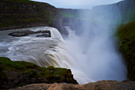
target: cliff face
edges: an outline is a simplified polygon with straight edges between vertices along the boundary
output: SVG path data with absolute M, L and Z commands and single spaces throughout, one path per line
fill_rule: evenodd
M 126 1 L 121 1 L 123 2 L 116 4 L 118 5 L 121 12 L 122 17 L 122 21 L 121 24 L 118 29 L 117 33 L 119 40 L 119 49 L 123 56 L 126 62 L 128 73 L 128 79 L 130 80 L 134 80 L 135 82 L 135 46 L 134 48 L 135 42 L 135 0 L 124 0 Z
M 1 1 L 0 6 L 0 18 L 1 22 L 0 23 L 0 28 L 4 28 L 8 27 L 6 28 L 15 27 L 19 27 L 19 25 L 23 27 L 31 26 L 35 24 L 36 26 L 36 24 L 51 25 L 51 20 L 55 19 L 56 13 L 56 9 L 52 6 L 48 4 L 39 3 L 31 2 L 26 2 L 10 1 Z
M 61 32 L 65 34 L 66 33 L 67 33 L 60 23 L 55 23 L 61 18 L 57 12 L 58 8 L 57 10 L 54 6 L 52 6 L 46 3 L 42 3 L 36 2 L 25 0 L 1 0 L 0 5 L 0 27 L 1 31 L 3 29 L 5 29 L 20 28 L 36 26 L 51 26 L 55 27 Z
M 135 20 L 135 0 L 124 0 L 126 1 L 122 1 L 116 4 L 116 5 L 119 9 L 122 19 L 122 22 L 120 23 L 126 23 L 131 22 Z

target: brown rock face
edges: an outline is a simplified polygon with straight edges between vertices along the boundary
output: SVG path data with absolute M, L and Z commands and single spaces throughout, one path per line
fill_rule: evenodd
M 84 85 L 70 84 L 62 83 L 46 84 L 35 84 L 27 85 L 22 87 L 11 89 L 9 90 L 135 90 L 135 82 L 131 81 L 117 82 L 119 81 L 98 81 L 98 82 L 86 84 Z

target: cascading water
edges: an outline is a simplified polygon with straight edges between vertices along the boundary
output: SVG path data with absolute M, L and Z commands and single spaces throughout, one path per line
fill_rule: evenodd
M 7 54 L 10 59 L 15 60 L 22 60 L 35 63 L 36 64 L 43 67 L 50 66 L 58 67 L 67 68 L 71 69 L 75 79 L 81 84 L 92 82 L 100 80 L 117 80 L 121 81 L 125 79 L 126 79 L 126 69 L 125 65 L 124 65 L 121 57 L 117 51 L 115 47 L 115 40 L 113 36 L 116 28 L 117 26 L 117 20 L 119 20 L 119 17 L 112 17 L 114 16 L 114 12 L 110 13 L 111 12 L 105 11 L 100 10 L 96 12 L 83 13 L 82 18 L 83 18 L 85 14 L 85 21 L 81 27 L 82 31 L 80 34 L 76 35 L 76 31 L 72 31 L 68 26 L 67 29 L 69 32 L 69 36 L 64 40 L 61 35 L 57 30 L 58 29 L 51 28 L 39 28 L 40 31 L 41 30 L 47 30 L 49 29 L 51 32 L 51 36 L 50 38 L 40 37 L 36 37 L 33 35 L 22 37 L 16 38 L 18 39 L 14 41 L 10 43 L 9 44 L 9 50 Z M 38 30 L 38 29 L 31 29 L 34 30 Z
M 114 37 L 115 33 L 115 32 L 120 21 L 120 17 L 119 10 L 116 8 L 112 7 L 108 8 L 101 7 L 99 8 L 95 8 L 94 10 L 88 11 L 82 11 L 80 15 L 80 18 L 85 19 L 81 26 L 77 25 L 82 29 L 81 33 L 79 33 L 76 37 L 76 34 L 72 32 L 71 34 L 72 34 L 67 40 L 67 45 L 71 48 L 70 51 L 75 59 L 76 61 L 77 59 L 77 63 L 81 68 L 80 70 L 87 75 L 88 78 L 90 78 L 95 81 L 102 80 L 116 80 L 121 81 L 126 79 L 126 68 L 123 62 L 122 58 L 118 52 L 116 48 L 115 41 L 116 41 Z M 80 31 L 78 30 L 74 31 L 76 32 Z
M 77 59 L 75 62 L 75 60 L 71 54 L 69 48 L 66 44 L 61 35 L 58 31 L 57 29 L 49 27 L 48 28 L 44 27 L 46 28 L 31 29 L 34 30 L 38 30 L 36 31 L 43 29 L 43 30 L 47 30 L 49 29 L 51 33 L 51 37 L 47 38 L 43 37 L 34 37 L 37 35 L 32 35 L 23 37 L 19 37 L 18 40 L 16 40 L 10 43 L 9 51 L 7 53 L 8 57 L 15 61 L 22 60 L 35 63 L 36 64 L 43 67 L 51 66 L 58 67 L 67 68 L 71 69 L 74 75 L 74 77 L 79 81 L 77 82 L 84 83 L 84 82 L 87 83 L 88 81 L 92 81 L 81 71 L 81 68 L 78 63 L 77 65 Z M 83 76 L 85 78 L 80 78 Z

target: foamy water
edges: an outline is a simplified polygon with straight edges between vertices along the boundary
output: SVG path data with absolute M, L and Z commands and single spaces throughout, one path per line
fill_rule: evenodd
M 33 28 L 32 30 L 36 31 L 41 30 L 50 30 L 52 34 L 52 37 L 48 38 L 50 37 L 42 38 L 44 37 L 36 37 L 33 35 L 22 37 L 16 37 L 18 38 L 7 36 L 10 37 L 5 40 L 12 39 L 9 43 L 9 40 L 2 43 L 0 44 L 5 45 L 6 48 L 5 53 L 7 53 L 3 56 L 7 56 L 10 58 L 15 61 L 21 60 L 25 61 L 32 62 L 40 66 L 45 67 L 50 66 L 59 67 L 71 69 L 75 79 L 81 84 L 92 82 L 100 80 L 123 80 L 124 78 L 120 76 L 125 73 L 124 72 L 122 73 L 121 74 L 122 70 L 118 72 L 117 70 L 118 70 L 123 67 L 118 67 L 122 64 L 121 61 L 115 63 L 114 58 L 110 63 L 110 60 L 105 58 L 105 60 L 103 61 L 99 61 L 103 59 L 104 58 L 98 57 L 100 56 L 94 55 L 96 51 L 92 51 L 94 46 L 91 49 L 91 55 L 88 55 L 87 51 L 84 51 L 84 49 L 82 49 L 80 44 L 79 44 L 81 37 L 75 35 L 74 31 L 73 31 L 68 28 L 66 29 L 69 29 L 69 39 L 68 37 L 65 41 L 62 37 L 58 30 L 50 27 L 44 27 L 40 28 Z M 105 54 L 106 54 L 107 57 L 109 57 L 112 58 L 109 56 L 108 56 L 108 52 L 106 53 L 103 54 L 104 50 L 103 51 L 101 54 L 102 57 Z M 115 54 L 111 52 L 113 58 L 114 55 L 115 57 Z M 87 59 L 90 57 L 94 59 Z M 97 58 L 97 62 L 96 60 L 93 60 L 96 58 Z M 115 58 L 115 60 L 118 60 L 118 58 Z M 96 53 L 101 53 L 97 51 Z M 2 50 L 2 46 L 0 49 Z M 108 71 L 111 70 L 113 71 Z
M 39 27 L 22 29 L 18 29 L 19 31 L 22 30 L 28 30 L 37 31 L 46 30 L 50 30 L 51 34 L 51 37 L 36 37 L 36 34 L 31 35 L 23 37 L 12 37 L 7 35 L 8 33 L 13 31 L 1 31 L 0 34 L 1 36 L 0 41 L 1 39 L 0 46 L 0 55 L 2 56 L 6 56 L 16 61 L 21 60 L 25 61 L 32 62 L 42 67 L 44 67 L 51 66 L 72 69 L 71 70 L 75 78 L 79 84 L 83 84 L 91 82 L 93 82 L 101 80 L 116 80 L 121 81 L 126 79 L 127 72 L 126 67 L 121 56 L 116 47 L 117 45 L 116 43 L 115 32 L 118 26 L 118 22 L 120 21 L 120 17 L 119 12 L 117 9 L 112 11 L 110 10 L 105 10 L 99 9 L 99 12 L 98 10 L 94 10 L 89 12 L 80 12 L 80 18 L 85 19 L 83 23 L 82 23 L 81 27 L 78 25 L 82 30 L 80 34 L 76 34 L 77 30 L 71 30 L 70 27 L 66 27 L 69 33 L 68 37 L 64 39 L 57 29 L 50 27 Z

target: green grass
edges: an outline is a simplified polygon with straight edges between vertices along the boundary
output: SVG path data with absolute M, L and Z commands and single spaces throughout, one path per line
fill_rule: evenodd
M 121 25 L 118 29 L 117 33 L 119 40 L 120 38 L 119 46 L 120 50 L 123 55 L 123 57 L 124 57 L 127 64 L 128 72 L 128 77 L 130 80 L 134 80 L 135 82 L 135 22 L 131 22 L 131 23 Z
M 5 86 L 9 84 L 9 86 L 12 87 L 18 86 L 31 83 L 43 83 L 41 82 L 48 83 L 52 83 L 57 82 L 57 83 L 61 82 L 72 83 L 77 83 L 73 78 L 73 77 L 70 70 L 69 69 L 61 68 L 55 68 L 51 66 L 46 68 L 47 67 L 40 67 L 32 63 L 23 61 L 12 61 L 8 58 L 4 57 L 0 57 L 0 84 L 4 86 L 5 84 Z M 12 83 L 11 86 L 10 85 L 9 83 Z M 23 82 L 22 80 L 23 78 Z M 17 80 L 17 84 L 16 82 Z M 1 85 L 0 87 L 1 89 Z M 13 82 L 10 82 L 11 81 Z M 15 83 L 15 86 L 14 85 Z
M 3 70 L 12 70 L 17 71 L 15 70 L 19 71 L 22 70 L 20 71 L 25 71 L 27 69 L 34 69 L 32 68 L 36 69 L 40 68 L 36 65 L 28 62 L 22 61 L 12 61 L 8 58 L 4 57 L 0 57 L 0 62 L 1 66 L 5 69 Z

